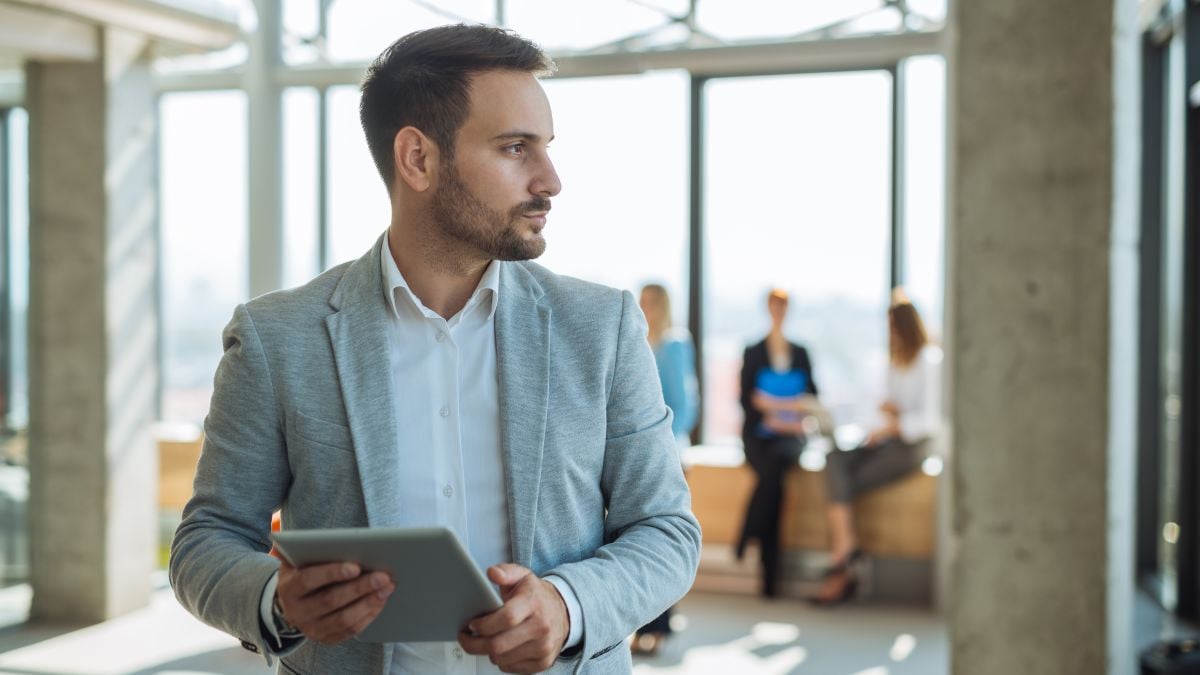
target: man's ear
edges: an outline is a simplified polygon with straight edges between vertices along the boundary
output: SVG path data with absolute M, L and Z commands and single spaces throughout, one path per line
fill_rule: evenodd
M 438 148 L 432 140 L 415 127 L 407 126 L 397 132 L 393 139 L 393 156 L 395 168 L 395 180 L 405 182 L 414 192 L 424 192 L 432 186 L 432 178 L 435 174 L 438 160 Z

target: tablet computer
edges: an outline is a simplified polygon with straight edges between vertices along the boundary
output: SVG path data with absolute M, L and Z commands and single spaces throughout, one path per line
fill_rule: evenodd
M 471 619 L 499 608 L 503 604 L 495 589 L 467 553 L 453 532 L 444 528 L 397 529 L 381 528 L 348 528 L 344 529 L 290 530 L 273 533 L 276 550 L 295 567 L 334 562 L 355 562 L 365 570 L 390 572 L 396 587 L 378 616 L 356 639 L 366 642 L 392 642 L 453 641 Z

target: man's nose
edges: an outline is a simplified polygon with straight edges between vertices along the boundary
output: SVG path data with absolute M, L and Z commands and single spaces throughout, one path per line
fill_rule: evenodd
M 552 161 L 548 157 L 543 160 L 543 165 L 539 171 L 531 188 L 532 193 L 548 198 L 556 196 L 561 190 L 561 182 Z

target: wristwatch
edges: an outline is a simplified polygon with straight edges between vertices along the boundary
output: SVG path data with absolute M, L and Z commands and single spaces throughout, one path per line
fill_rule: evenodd
M 281 640 L 286 640 L 295 639 L 303 637 L 303 632 L 288 622 L 284 615 L 282 608 L 280 604 L 278 595 L 276 594 L 272 602 L 272 618 L 275 631 Z

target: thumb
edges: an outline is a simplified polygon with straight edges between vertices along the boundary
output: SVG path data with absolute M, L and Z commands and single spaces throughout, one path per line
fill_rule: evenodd
M 532 575 L 532 571 L 517 564 L 509 563 L 502 563 L 489 567 L 487 572 L 488 578 L 503 589 L 511 588 L 517 584 L 526 577 Z

